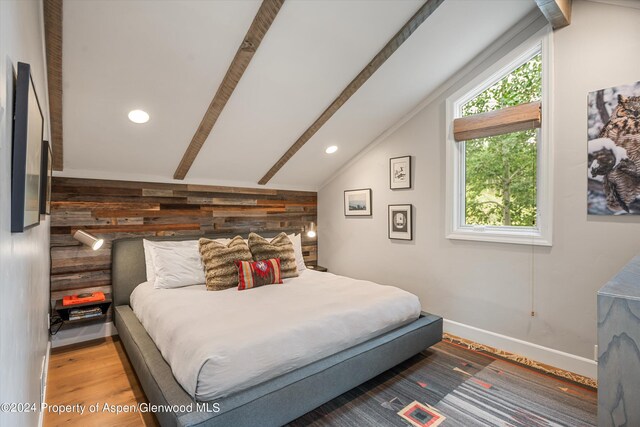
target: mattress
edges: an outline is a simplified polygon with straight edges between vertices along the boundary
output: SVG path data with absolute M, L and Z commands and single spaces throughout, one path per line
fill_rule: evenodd
M 136 287 L 130 298 L 132 309 L 168 363 L 178 383 L 197 401 L 210 401 L 236 393 L 361 343 L 411 322 L 420 316 L 420 303 L 416 296 L 397 288 L 305 269 L 297 278 L 285 279 L 283 285 L 271 285 L 243 291 L 234 288 L 222 291 L 207 291 L 204 284 L 175 289 L 154 289 L 152 283 L 146 282 Z

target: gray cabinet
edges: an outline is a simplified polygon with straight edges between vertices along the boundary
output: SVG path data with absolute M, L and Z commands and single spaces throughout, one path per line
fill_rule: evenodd
M 640 256 L 637 256 L 622 269 L 613 279 L 600 289 L 597 296 L 598 314 L 598 427 L 621 426 L 640 426 Z

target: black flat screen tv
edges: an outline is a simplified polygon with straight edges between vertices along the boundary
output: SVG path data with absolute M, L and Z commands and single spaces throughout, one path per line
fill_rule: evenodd
M 18 62 L 17 67 L 17 76 L 15 86 L 12 157 L 12 191 L 11 214 L 11 232 L 22 232 L 26 229 L 38 225 L 40 221 L 40 210 L 41 162 L 44 120 L 31 75 L 30 64 Z

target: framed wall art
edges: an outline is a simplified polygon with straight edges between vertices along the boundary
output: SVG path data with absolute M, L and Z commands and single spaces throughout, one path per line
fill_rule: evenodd
M 11 209 L 11 232 L 22 232 L 26 229 L 38 225 L 40 221 L 40 193 L 42 160 L 41 162 L 44 121 L 30 70 L 29 64 L 19 62 L 15 90 L 15 101 L 13 131 L 12 184 Z
M 372 211 L 371 201 L 372 199 L 372 189 L 359 189 L 357 190 L 348 190 L 344 191 L 344 212 L 345 216 L 372 216 Z
M 388 205 L 388 225 L 389 229 L 388 233 L 389 239 L 406 240 L 413 240 L 412 227 L 412 204 L 404 204 L 402 205 Z
M 588 214 L 599 215 L 640 214 L 640 182 L 637 171 L 640 166 L 640 82 L 618 86 L 591 92 L 588 96 L 588 154 L 587 171 L 588 183 L 587 204 Z
M 407 189 L 411 188 L 411 156 L 406 156 L 402 157 L 390 158 L 390 189 Z

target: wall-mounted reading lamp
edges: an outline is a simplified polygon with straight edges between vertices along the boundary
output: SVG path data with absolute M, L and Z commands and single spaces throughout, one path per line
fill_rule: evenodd
M 316 237 L 317 234 L 316 230 L 316 226 L 314 222 L 311 222 L 308 228 L 306 233 L 309 238 L 313 238 Z
M 90 247 L 94 250 L 98 250 L 102 247 L 104 243 L 104 239 L 98 238 L 82 230 L 78 230 L 74 233 L 73 238 L 86 245 Z

